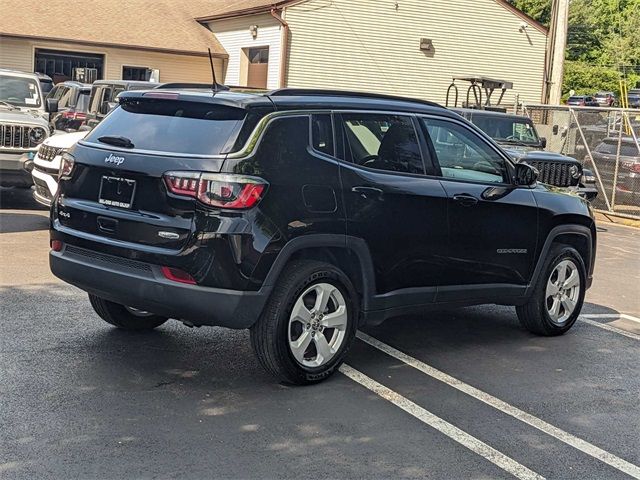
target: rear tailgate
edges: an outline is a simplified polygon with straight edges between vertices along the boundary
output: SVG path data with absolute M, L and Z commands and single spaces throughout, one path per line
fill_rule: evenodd
M 70 180 L 61 181 L 59 198 L 57 204 L 57 219 L 63 228 L 120 241 L 175 250 L 183 249 L 192 234 L 196 200 L 170 194 L 162 174 L 173 171 L 219 172 L 222 167 L 226 145 L 234 141 L 245 117 L 245 110 L 210 103 L 202 104 L 165 99 L 140 99 L 117 108 L 71 152 L 75 162 Z

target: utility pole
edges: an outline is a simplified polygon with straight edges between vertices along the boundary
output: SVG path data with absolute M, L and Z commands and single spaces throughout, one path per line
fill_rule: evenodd
M 561 100 L 564 69 L 564 62 L 567 39 L 569 7 L 569 0 L 553 0 L 551 22 L 547 50 L 547 78 L 543 101 L 553 105 L 559 105 Z

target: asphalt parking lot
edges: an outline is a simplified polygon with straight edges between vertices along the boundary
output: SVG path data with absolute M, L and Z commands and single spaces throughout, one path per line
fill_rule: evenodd
M 394 319 L 360 334 L 341 373 L 314 387 L 290 387 L 275 383 L 259 366 L 250 349 L 247 332 L 213 328 L 191 329 L 172 321 L 150 334 L 131 334 L 112 329 L 94 314 L 84 293 L 55 279 L 48 270 L 48 213 L 34 205 L 27 192 L 0 190 L 0 478 L 347 478 L 592 478 L 599 479 L 640 477 L 640 230 L 608 224 L 601 226 L 595 280 L 578 324 L 563 338 L 534 337 L 519 326 L 513 308 L 489 306 Z

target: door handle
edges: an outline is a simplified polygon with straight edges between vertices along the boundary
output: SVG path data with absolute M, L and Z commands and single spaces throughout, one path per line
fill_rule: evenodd
M 467 207 L 472 206 L 478 203 L 478 199 L 475 197 L 469 194 L 457 194 L 453 196 L 453 201 L 461 205 L 462 206 Z
M 362 186 L 353 186 L 351 191 L 358 194 L 365 199 L 372 198 L 381 200 L 384 194 L 383 190 L 374 187 Z

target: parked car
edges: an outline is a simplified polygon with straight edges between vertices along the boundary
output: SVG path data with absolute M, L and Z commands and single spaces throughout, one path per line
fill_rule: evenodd
M 57 191 L 57 182 L 61 161 L 62 154 L 69 150 L 78 141 L 87 135 L 88 131 L 79 131 L 81 132 L 62 133 L 51 136 L 42 143 L 38 149 L 33 161 L 33 167 L 31 171 L 34 187 L 33 195 L 35 200 L 39 203 L 45 206 L 50 206 L 53 198 Z
M 625 203 L 635 205 L 640 205 L 640 151 L 633 137 L 621 137 L 620 154 L 617 173 L 616 192 L 617 203 Z M 610 137 L 605 139 L 595 147 L 592 153 L 593 158 L 603 179 L 604 188 L 610 192 L 613 188 L 613 180 L 616 175 L 616 160 L 618 152 L 618 137 Z
M 570 96 L 567 101 L 567 105 L 574 106 L 599 107 L 599 104 L 594 97 L 590 96 Z
M 614 92 L 609 92 L 601 91 L 594 94 L 594 98 L 598 105 L 604 107 L 614 107 L 616 104 L 616 97 Z
M 52 124 L 56 130 L 65 131 L 73 131 L 78 129 L 86 119 L 91 89 L 91 85 L 73 81 L 66 81 L 58 84 L 52 89 L 47 98 L 53 98 L 58 100 L 58 112 L 52 116 L 51 120 Z
M 0 69 L 0 186 L 27 188 L 32 185 L 31 175 L 24 168 L 25 162 L 31 161 L 38 147 L 50 134 L 45 102 L 38 77 L 34 74 L 4 69 Z
M 158 86 L 158 83 L 142 81 L 114 80 L 98 80 L 93 83 L 91 90 L 88 111 L 84 124 L 89 128 L 94 128 L 117 104 L 117 97 L 122 92 L 132 90 L 141 90 L 154 88 Z
M 630 108 L 640 108 L 640 88 L 638 89 L 630 89 L 628 92 L 627 98 L 628 100 L 628 104 Z
M 58 277 L 88 292 L 91 305 L 103 320 L 121 329 L 150 330 L 174 317 L 189 326 L 215 325 L 239 329 L 250 328 L 251 345 L 265 369 L 284 381 L 301 384 L 318 382 L 333 373 L 343 360 L 359 327 L 376 324 L 400 314 L 421 313 L 435 308 L 488 303 L 515 305 L 523 326 L 540 335 L 558 335 L 568 331 L 579 315 L 586 289 L 591 285 L 597 233 L 589 205 L 584 199 L 536 182 L 535 168 L 516 162 L 486 134 L 448 109 L 432 103 L 381 95 L 317 90 L 284 89 L 260 95 L 204 90 L 171 90 L 122 92 L 118 107 L 62 158 L 58 191 L 51 208 L 51 270 Z
M 588 169 L 583 169 L 582 164 L 574 158 L 557 153 L 544 151 L 546 144 L 546 139 L 539 136 L 533 122 L 529 117 L 504 113 L 505 112 L 474 109 L 452 109 L 457 113 L 471 122 L 496 141 L 511 157 L 515 162 L 525 162 L 535 167 L 539 173 L 538 178 L 541 182 L 570 190 L 576 192 L 588 200 L 592 200 L 596 197 L 598 192 L 593 175 Z

